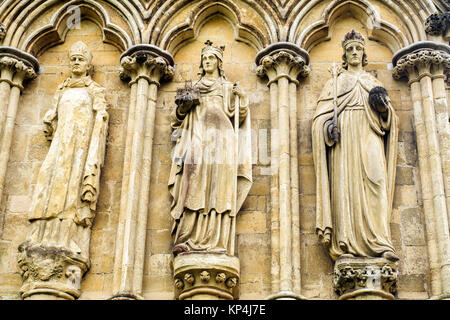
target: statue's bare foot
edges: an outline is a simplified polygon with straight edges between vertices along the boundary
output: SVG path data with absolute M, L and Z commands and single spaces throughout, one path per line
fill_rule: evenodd
M 388 260 L 393 261 L 394 261 L 394 262 L 399 260 L 399 258 L 396 254 L 391 251 L 385 251 L 382 255 L 382 257 Z
M 339 257 L 342 258 L 352 258 L 356 257 L 352 254 L 350 253 L 347 253 L 343 254 Z
M 181 253 L 186 252 L 190 251 L 189 250 L 188 246 L 185 244 L 179 244 L 174 246 L 172 251 L 174 255 L 175 256 L 176 256 Z

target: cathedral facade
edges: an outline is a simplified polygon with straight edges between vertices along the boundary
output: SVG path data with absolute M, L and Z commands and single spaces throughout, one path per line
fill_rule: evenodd
M 448 0 L 85 0 L 2 0 L 0 10 L 0 299 L 92 300 L 279 299 L 450 299 L 450 130 L 449 126 L 450 4 Z

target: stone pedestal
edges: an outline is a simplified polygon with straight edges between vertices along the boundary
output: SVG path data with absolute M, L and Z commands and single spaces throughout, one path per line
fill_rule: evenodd
M 87 257 L 83 257 L 66 249 L 60 247 L 41 245 L 29 245 L 26 242 L 19 247 L 19 257 L 18 261 L 23 280 L 23 284 L 21 288 L 22 299 L 53 300 L 74 300 L 80 296 L 81 279 L 83 274 L 89 269 L 89 261 Z
M 397 263 L 381 258 L 340 257 L 336 262 L 334 269 L 334 277 L 333 284 L 335 291 L 339 296 L 339 300 L 391 300 L 395 299 L 394 295 L 397 289 L 398 268 Z
M 290 291 L 280 291 L 280 292 L 273 294 L 265 298 L 265 300 L 308 300 L 307 298 L 303 296 Z
M 175 298 L 181 300 L 230 300 L 237 299 L 239 295 L 238 285 L 240 272 L 240 264 L 238 258 L 224 254 L 206 253 L 193 252 L 191 253 L 184 253 L 180 254 L 174 258 L 174 274 Z

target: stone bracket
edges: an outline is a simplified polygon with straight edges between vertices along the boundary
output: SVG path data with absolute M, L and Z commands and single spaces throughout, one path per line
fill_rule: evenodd
M 55 296 L 70 300 L 74 300 L 80 296 L 81 280 L 84 274 L 90 267 L 88 260 L 64 248 L 41 245 L 30 245 L 26 242 L 19 246 L 18 262 L 23 281 L 21 289 L 21 294 L 23 299 L 36 294 L 43 294 Z
M 398 267 L 397 263 L 381 258 L 361 258 L 357 257 L 345 258 L 341 258 L 336 261 L 334 269 L 334 275 L 333 284 L 335 291 L 340 297 L 341 300 L 348 299 L 364 295 L 378 296 L 383 298 L 392 300 L 397 290 Z
M 239 258 L 224 254 L 206 253 L 193 252 L 191 253 L 182 253 L 176 256 L 174 260 L 174 274 L 175 298 L 180 300 L 191 299 L 195 299 L 195 296 L 204 295 L 227 300 L 237 299 L 239 295 L 238 285 L 239 279 Z

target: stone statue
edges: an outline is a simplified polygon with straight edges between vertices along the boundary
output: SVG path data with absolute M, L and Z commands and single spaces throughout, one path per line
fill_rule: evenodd
M 312 126 L 313 152 L 315 166 L 317 195 L 316 210 L 317 215 L 316 229 L 320 239 L 334 260 L 343 257 L 362 257 L 367 258 L 378 257 L 393 261 L 398 260 L 390 238 L 390 219 L 394 192 L 398 130 L 398 120 L 386 91 L 378 80 L 362 69 L 367 64 L 364 37 L 353 30 L 346 34 L 342 42 L 344 51 L 343 60 L 343 68 L 331 70 L 334 75 L 326 84 L 319 99 Z
M 174 111 L 172 125 L 173 130 L 172 138 L 176 143 L 173 152 L 173 160 L 169 181 L 169 190 L 172 196 L 171 215 L 175 219 L 172 232 L 174 240 L 173 255 L 186 252 L 206 252 L 234 254 L 235 223 L 236 215 L 247 195 L 252 183 L 250 132 L 250 119 L 248 105 L 248 99 L 240 87 L 227 81 L 222 65 L 224 47 L 213 46 L 208 40 L 201 54 L 200 79 L 190 88 L 179 90 L 176 100 L 177 106 Z M 238 108 L 239 143 L 237 143 L 234 127 L 236 108 Z
M 51 249 L 62 254 L 65 261 L 71 260 L 65 272 L 73 273 L 78 268 L 78 275 L 82 276 L 89 266 L 89 251 L 90 235 L 100 188 L 100 175 L 104 159 L 109 116 L 107 112 L 107 103 L 105 99 L 105 89 L 91 79 L 90 75 L 92 54 L 84 43 L 76 42 L 69 52 L 71 76 L 60 85 L 55 93 L 52 108 L 44 115 L 45 135 L 51 143 L 49 151 L 41 167 L 35 187 L 29 218 L 31 224 L 28 239 L 18 250 L 28 254 L 20 263 L 26 271 L 39 265 L 38 259 L 48 260 L 45 251 Z M 34 262 L 29 261 L 31 251 L 40 251 L 40 257 L 33 257 Z M 50 259 L 54 265 L 56 259 Z

